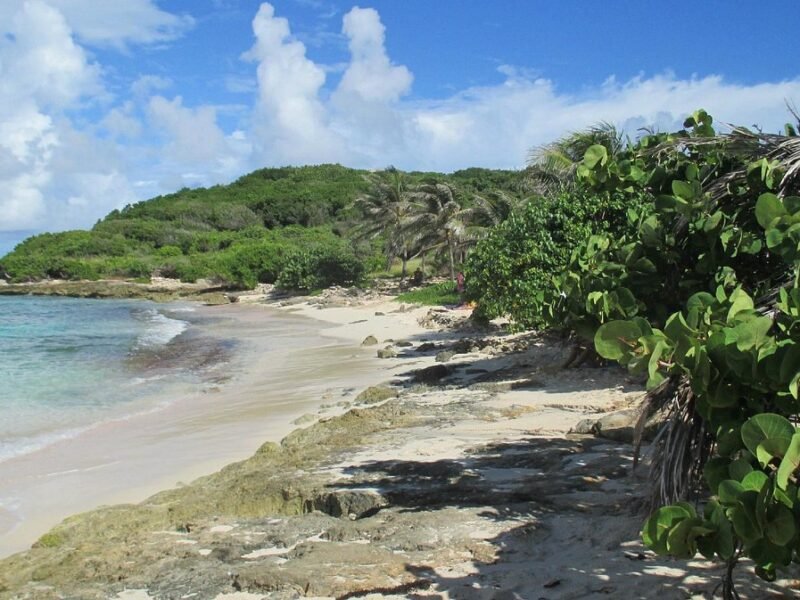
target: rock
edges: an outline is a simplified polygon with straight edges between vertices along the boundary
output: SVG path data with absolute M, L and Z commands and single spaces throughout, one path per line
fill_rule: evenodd
M 639 419 L 641 413 L 638 408 L 633 408 L 612 412 L 607 414 L 598 419 L 585 419 L 576 424 L 571 431 L 572 433 L 585 434 L 592 434 L 596 436 L 618 442 L 629 443 L 633 442 L 635 426 Z M 649 429 L 650 421 L 647 428 Z
M 395 344 L 399 347 L 410 347 L 414 345 L 411 342 L 407 341 L 399 341 Z
M 354 400 L 355 403 L 370 404 L 381 402 L 388 399 L 397 397 L 399 395 L 397 391 L 386 386 L 371 386 L 362 391 Z
M 431 342 L 426 342 L 421 344 L 416 348 L 416 352 L 428 352 L 434 350 L 438 348 L 438 344 Z
M 456 353 L 452 351 L 441 351 L 436 354 L 435 358 L 436 362 L 447 362 L 451 360 Z
M 370 491 L 348 490 L 341 490 L 328 493 L 324 493 L 306 501 L 304 511 L 318 510 L 334 517 L 341 518 L 349 518 L 352 514 L 357 519 L 375 512 L 389 503 L 379 494 Z
M 596 425 L 597 423 L 597 419 L 592 418 L 588 418 L 580 421 L 570 430 L 570 433 L 583 434 L 594 435 L 597 431 Z
M 292 423 L 299 426 L 309 424 L 316 421 L 317 417 L 313 414 L 307 413 L 296 419 Z
M 448 376 L 450 372 L 446 366 L 442 365 L 435 365 L 417 371 L 414 376 L 414 382 L 426 384 L 430 385 L 438 383 L 442 379 Z
M 372 335 L 369 335 L 362 341 L 361 346 L 372 346 L 378 344 L 378 341 L 376 337 Z
M 381 349 L 377 350 L 377 357 L 383 359 L 393 358 L 397 356 L 397 351 L 391 346 Z
M 376 316 L 384 316 L 385 314 L 386 313 L 379 311 L 377 311 L 373 314 Z

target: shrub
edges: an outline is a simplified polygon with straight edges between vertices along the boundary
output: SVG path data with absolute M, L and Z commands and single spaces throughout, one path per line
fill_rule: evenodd
M 553 288 L 553 277 L 561 273 L 569 262 L 573 250 L 595 233 L 612 232 L 617 235 L 634 227 L 628 220 L 627 210 L 642 201 L 637 195 L 629 199 L 618 193 L 565 191 L 549 198 L 542 197 L 531 200 L 519 214 L 513 214 L 504 222 L 492 230 L 487 238 L 479 243 L 469 256 L 465 266 L 466 297 L 479 303 L 479 316 L 490 319 L 501 316 L 509 316 L 519 328 L 539 327 L 545 324 L 543 305 L 546 294 Z

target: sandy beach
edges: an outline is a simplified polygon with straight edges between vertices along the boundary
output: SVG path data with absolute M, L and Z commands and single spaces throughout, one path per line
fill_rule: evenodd
M 573 432 L 579 422 L 600 422 L 638 404 L 643 388 L 618 368 L 561 368 L 570 346 L 554 338 L 475 331 L 465 320 L 469 311 L 405 307 L 385 297 L 353 299 L 346 296 L 210 308 L 244 339 L 261 340 L 259 323 L 280 315 L 296 324 L 295 346 L 286 338 L 277 352 L 267 346 L 251 354 L 236 376 L 217 391 L 178 403 L 137 423 L 95 431 L 91 440 L 73 449 L 75 459 L 121 447 L 128 467 L 84 464 L 77 473 L 64 473 L 30 487 L 31 495 L 59 495 L 53 519 L 33 519 L 16 544 L 28 543 L 67 513 L 91 508 L 57 490 L 94 485 L 93 504 L 140 500 L 157 489 L 187 483 L 137 504 L 106 508 L 69 519 L 39 539 L 33 549 L 0 562 L 0 598 L 213 598 L 236 600 L 307 598 L 567 599 L 578 598 L 712 598 L 722 567 L 703 560 L 682 561 L 659 557 L 642 547 L 638 532 L 644 517 L 645 469 L 632 470 L 633 448 L 623 435 L 626 425 L 581 434 Z M 744 564 L 737 583 L 742 599 L 796 597 L 800 580 L 789 578 L 770 584 L 756 579 Z M 221 471 L 188 483 L 193 478 L 227 465 Z M 370 335 L 377 344 L 361 345 Z
M 181 485 L 247 457 L 266 441 L 277 442 L 296 427 L 293 421 L 327 404 L 326 414 L 336 414 L 354 391 L 386 379 L 387 374 L 376 371 L 371 361 L 375 351 L 351 343 L 360 325 L 339 325 L 310 318 L 319 312 L 308 309 L 283 310 L 255 304 L 199 307 L 204 333 L 223 339 L 236 339 L 237 350 L 231 361 L 222 366 L 229 379 L 220 383 L 185 387 L 177 397 L 163 398 L 166 407 L 100 425 L 78 436 L 0 464 L 0 557 L 25 549 L 41 535 L 68 516 L 107 504 L 138 502 L 163 489 Z

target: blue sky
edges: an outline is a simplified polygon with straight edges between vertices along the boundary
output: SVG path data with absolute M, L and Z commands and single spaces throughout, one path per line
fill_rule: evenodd
M 333 162 L 359 167 L 452 170 L 469 166 L 522 167 L 529 148 L 604 119 L 635 133 L 640 126 L 675 127 L 690 110 L 703 106 L 721 121 L 778 130 L 789 117 L 784 101 L 800 102 L 800 42 L 781 28 L 800 18 L 800 5 L 794 0 L 753 3 L 725 0 L 659 3 L 624 0 L 596 3 L 573 1 L 380 0 L 361 3 L 321 0 L 275 0 L 270 4 L 247 0 L 4 0 L 0 5 L 0 216 L 0 254 L 31 233 L 88 227 L 113 208 L 181 188 L 224 183 L 260 166 Z

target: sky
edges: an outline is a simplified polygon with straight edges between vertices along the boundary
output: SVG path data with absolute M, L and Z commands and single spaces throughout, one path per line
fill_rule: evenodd
M 0 0 L 0 256 L 26 237 L 41 232 L 90 227 L 112 209 L 183 188 L 224 184 L 260 167 L 337 162 L 351 167 L 450 171 L 471 166 L 521 168 L 532 148 L 599 121 L 611 122 L 635 137 L 639 128 L 675 129 L 696 108 L 707 109 L 721 126 L 729 122 L 777 133 L 791 117 L 785 104 L 800 103 L 800 40 L 786 28 L 800 17 L 798 0 L 771 0 L 757 6 L 743 0 L 670 1 L 611 0 L 601 3 L 572 0 L 377 0 L 360 4 L 338 0 L 123 0 Z

